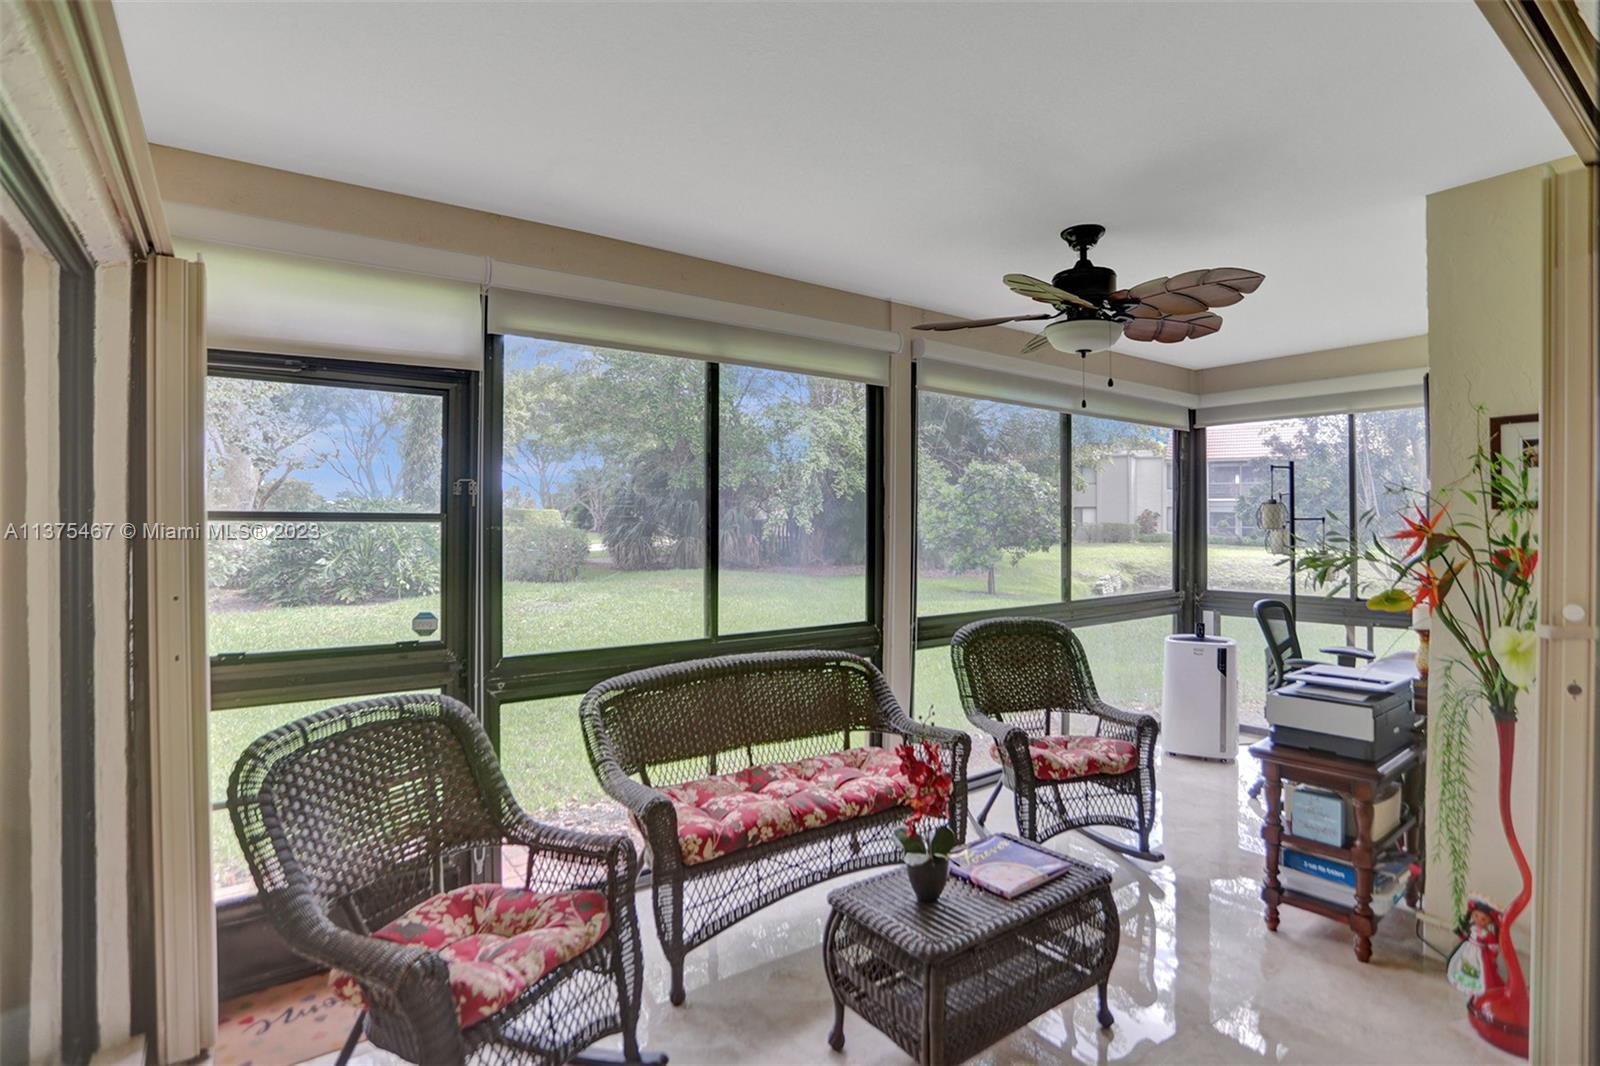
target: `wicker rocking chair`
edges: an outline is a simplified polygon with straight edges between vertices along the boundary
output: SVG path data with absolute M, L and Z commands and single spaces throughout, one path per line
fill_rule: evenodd
M 657 932 L 671 969 L 671 1002 L 681 1006 L 685 997 L 683 974 L 686 953 L 746 916 L 788 894 L 844 873 L 898 861 L 902 850 L 894 834 L 909 812 L 896 796 L 897 757 L 874 745 L 886 735 L 938 743 L 953 781 L 949 821 L 958 836 L 964 835 L 968 734 L 916 722 L 901 709 L 880 672 L 866 659 L 835 651 L 797 651 L 726 656 L 642 670 L 601 682 L 581 701 L 580 716 L 591 763 L 602 787 L 629 810 L 648 844 Z
M 363 1032 L 374 1045 L 417 1063 L 617 1061 L 615 1055 L 583 1050 L 600 1037 L 621 1033 L 625 1061 L 641 1061 L 635 1035 L 641 1001 L 642 955 L 633 898 L 638 866 L 629 839 L 560 830 L 531 821 L 511 795 L 488 740 L 473 713 L 450 697 L 423 694 L 380 698 L 331 708 L 275 730 L 250 744 L 232 771 L 227 805 L 265 910 L 291 949 L 334 970 L 333 992 L 364 1007 L 339 1060 L 346 1062 Z M 502 843 L 528 847 L 528 870 L 520 888 L 472 882 L 471 870 Z
M 954 670 L 967 719 L 992 739 L 1003 777 L 976 820 L 981 827 L 1002 787 L 1013 790 L 1019 833 L 1036 842 L 1076 828 L 1104 847 L 1151 862 L 1164 858 L 1149 848 L 1155 813 L 1154 747 L 1160 724 L 1155 717 L 1114 708 L 1099 699 L 1083 648 L 1067 625 L 1043 618 L 997 618 L 970 623 L 956 632 L 951 645 Z M 1138 835 L 1137 848 L 1088 830 L 1087 825 L 1127 828 Z M 1099 720 L 1093 735 L 1070 734 L 1071 714 L 1089 715 Z

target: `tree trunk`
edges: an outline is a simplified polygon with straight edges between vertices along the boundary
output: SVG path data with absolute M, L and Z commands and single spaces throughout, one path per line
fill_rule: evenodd
M 988 594 L 992 595 L 996 594 L 996 568 L 992 565 L 987 568 L 987 590 Z

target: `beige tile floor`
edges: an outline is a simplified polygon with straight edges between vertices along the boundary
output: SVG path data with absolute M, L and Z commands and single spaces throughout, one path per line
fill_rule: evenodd
M 1113 870 L 1124 930 L 1109 992 L 1116 1023 L 1109 1034 L 1098 1029 L 1093 990 L 1047 1012 L 971 1061 L 998 1066 L 1027 1063 L 1487 1063 L 1515 1061 L 1480 1042 L 1468 1027 L 1462 1000 L 1444 981 L 1442 962 L 1420 944 L 1412 913 L 1400 908 L 1383 922 L 1370 965 L 1357 963 L 1348 931 L 1313 915 L 1285 908 L 1278 932 L 1267 932 L 1258 895 L 1262 861 L 1258 805 L 1246 800 L 1255 761 L 1242 752 L 1236 764 L 1165 757 L 1157 771 L 1162 797 L 1157 828 L 1167 861 L 1151 865 L 1124 860 L 1073 833 L 1054 838 L 1051 847 Z M 667 1052 L 674 1064 L 893 1064 L 908 1061 L 897 1047 L 851 1012 L 846 1015 L 844 1051 L 833 1054 L 825 1044 L 833 1009 L 822 971 L 820 946 L 828 893 L 841 879 L 796 894 L 744 921 L 689 956 L 686 967 L 687 1003 L 678 1009 L 667 1003 L 667 968 L 654 939 L 646 898 L 639 900 L 646 945 L 645 1007 L 639 1035 L 645 1048 Z M 990 819 L 991 828 L 1011 828 L 1009 797 L 1002 797 Z M 385 1066 L 394 1059 L 362 1044 L 355 1061 Z

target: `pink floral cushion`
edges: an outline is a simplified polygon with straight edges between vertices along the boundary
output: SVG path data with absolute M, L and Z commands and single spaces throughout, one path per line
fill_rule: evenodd
M 841 821 L 877 813 L 902 803 L 910 790 L 893 749 L 867 747 L 847 750 L 789 763 L 773 763 L 662 788 L 676 808 L 679 846 L 685 864 L 702 863 L 752 845 Z
M 423 946 L 440 954 L 446 961 L 459 1024 L 465 1029 L 502 1009 L 551 970 L 594 946 L 609 929 L 608 901 L 602 893 L 588 890 L 544 894 L 492 884 L 473 884 L 430 898 L 372 934 L 374 938 L 399 944 Z M 357 1008 L 365 1005 L 361 987 L 353 976 L 336 969 L 329 974 L 334 995 Z
M 1080 735 L 1050 735 L 1031 739 L 1029 744 L 1034 777 L 1041 781 L 1060 781 L 1105 774 L 1124 774 L 1138 763 L 1137 749 L 1133 743 L 1115 738 Z M 998 744 L 992 744 L 994 759 L 1000 760 Z

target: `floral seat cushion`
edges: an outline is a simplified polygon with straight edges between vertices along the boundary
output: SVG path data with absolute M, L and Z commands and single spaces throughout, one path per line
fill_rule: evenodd
M 1038 781 L 1062 781 L 1099 775 L 1124 773 L 1136 766 L 1138 759 L 1136 746 L 1130 742 L 1113 738 L 1085 735 L 1048 735 L 1031 739 L 1029 744 L 1034 777 Z M 998 744 L 992 744 L 994 759 L 1000 760 Z
M 499 1011 L 547 973 L 597 944 L 610 927 L 606 895 L 590 890 L 542 893 L 490 884 L 471 884 L 428 899 L 371 935 L 398 944 L 423 946 L 440 954 L 446 961 L 459 1024 L 465 1029 Z M 329 978 L 335 996 L 359 1008 L 365 1005 L 361 987 L 354 976 L 334 969 Z
M 678 840 L 684 864 L 703 863 L 749 846 L 842 821 L 874 814 L 904 803 L 910 788 L 893 748 L 855 748 L 789 763 L 772 763 L 663 788 L 676 809 Z

